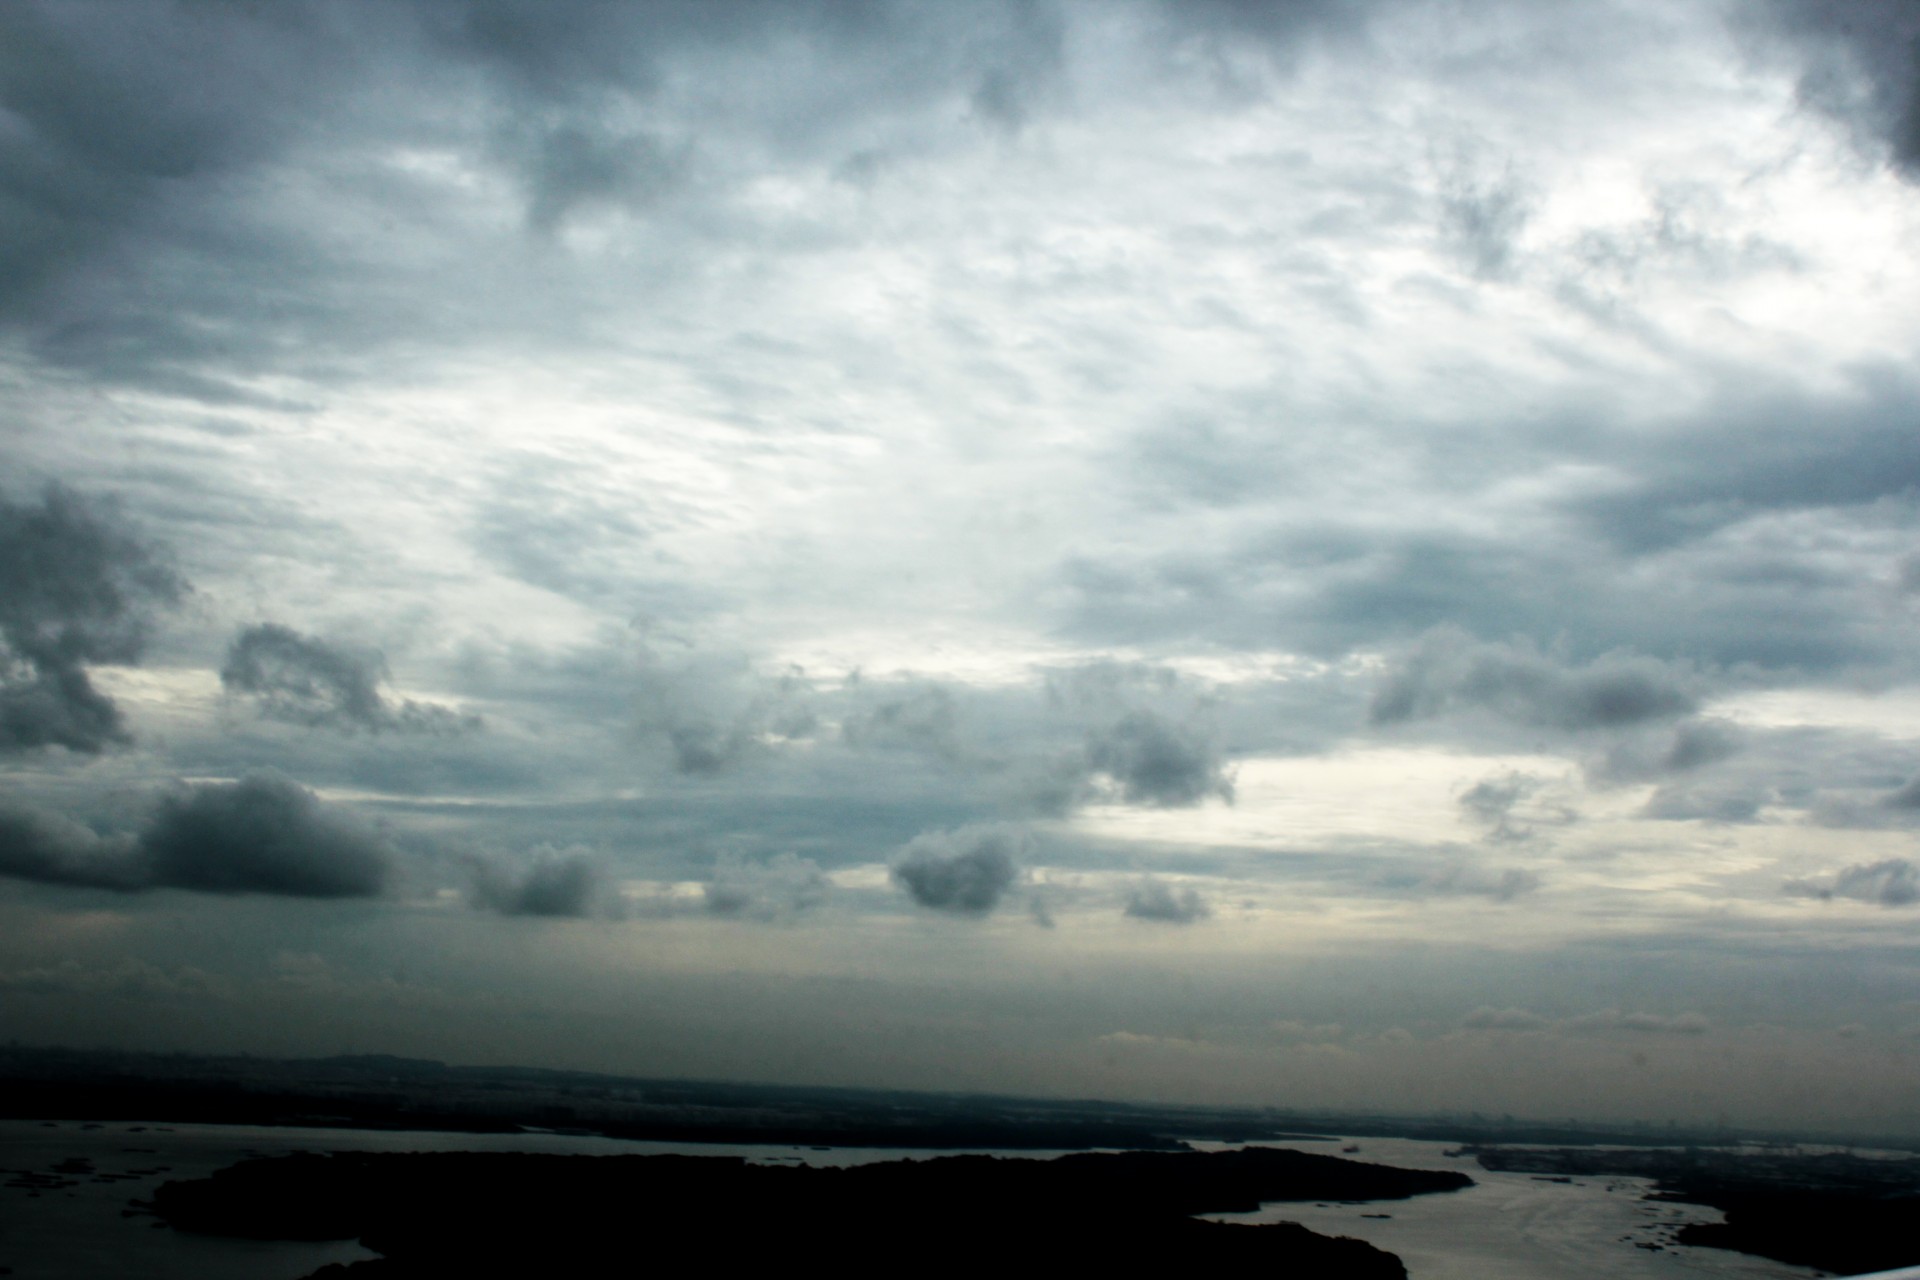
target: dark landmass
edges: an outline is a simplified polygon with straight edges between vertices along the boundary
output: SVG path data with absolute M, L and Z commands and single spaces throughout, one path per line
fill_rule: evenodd
M 1920 1263 L 1920 1159 L 1871 1158 L 1841 1153 L 1810 1154 L 1791 1149 L 1638 1148 L 1634 1149 L 1519 1149 L 1491 1146 L 1476 1153 L 1485 1169 L 1546 1175 L 1637 1176 L 1657 1181 L 1650 1199 L 1706 1205 L 1723 1211 L 1725 1223 L 1684 1226 L 1675 1238 L 1679 1244 L 1726 1249 L 1846 1275 L 1899 1268 Z
M 572 1273 L 606 1257 L 624 1257 L 666 1231 L 684 1248 L 714 1251 L 729 1267 L 858 1254 L 896 1265 L 1050 1259 L 1065 1261 L 1259 1263 L 1277 1276 L 1405 1277 L 1398 1259 L 1358 1240 L 1320 1236 L 1294 1224 L 1254 1226 L 1202 1222 L 1197 1214 L 1247 1212 L 1272 1201 L 1399 1199 L 1473 1185 L 1463 1173 L 1406 1170 L 1284 1150 L 1249 1148 L 1230 1152 L 1085 1152 L 1046 1160 L 972 1155 L 835 1168 L 750 1164 L 738 1158 L 679 1156 L 554 1156 L 501 1153 L 343 1153 L 248 1160 L 203 1179 L 162 1184 L 150 1207 L 174 1227 L 201 1233 L 269 1239 L 357 1239 L 384 1259 L 319 1273 L 347 1277 Z
M 656 1141 L 945 1150 L 1179 1149 L 1186 1141 L 1268 1142 L 1379 1135 L 1467 1144 L 1727 1144 L 1744 1139 L 1832 1141 L 1827 1135 L 1696 1131 L 1643 1125 L 1557 1124 L 1478 1115 L 1430 1117 L 1317 1113 L 1277 1108 L 1184 1106 L 652 1079 L 534 1068 L 458 1066 L 381 1054 L 297 1059 L 94 1051 L 0 1046 L 0 1117 L 20 1119 L 150 1121 L 502 1133 L 532 1128 Z
M 1168 1107 L 892 1091 L 635 1079 L 590 1073 L 521 1068 L 469 1067 L 375 1055 L 306 1060 L 135 1054 L 0 1048 L 0 1115 L 18 1119 L 93 1119 L 503 1133 L 534 1129 L 668 1142 L 965 1150 L 1182 1149 L 1186 1140 L 1273 1141 L 1299 1137 L 1258 1109 Z

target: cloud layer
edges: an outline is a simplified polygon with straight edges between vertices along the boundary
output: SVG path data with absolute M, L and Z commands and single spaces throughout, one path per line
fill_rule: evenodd
M 1908 1034 L 1920 712 L 1920 295 L 1912 6 L 1890 1 L 1457 6 L 1164 0 L 543 5 L 472 0 L 105 7 L 21 0 L 0 13 L 0 1012 L 23 1039 L 336 1052 L 343 1046 L 694 1075 L 1336 1105 L 1799 1117 L 1810 1099 L 1876 1133 L 1909 1112 L 1910 1083 L 1880 1070 Z M 1646 1060 L 1590 1089 L 1596 1042 Z

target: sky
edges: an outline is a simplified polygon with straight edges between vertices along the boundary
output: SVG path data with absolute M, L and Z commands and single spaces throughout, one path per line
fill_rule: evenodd
M 22 3 L 0 9 L 0 1025 L 19 1042 L 290 1055 L 371 1052 L 690 1077 L 1351 1109 L 1920 1131 L 1920 5 L 1904 0 L 1532 4 L 1497 0 L 785 0 Z

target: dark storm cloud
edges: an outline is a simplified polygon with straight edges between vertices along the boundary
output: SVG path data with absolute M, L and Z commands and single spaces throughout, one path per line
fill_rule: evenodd
M 1889 907 L 1908 906 L 1920 901 L 1920 869 L 1907 859 L 1895 858 L 1872 863 L 1849 866 L 1829 877 L 1791 880 L 1784 887 L 1785 892 L 1798 896 L 1807 896 L 1828 900 L 1838 897 L 1874 903 Z
M 1215 795 L 1231 804 L 1234 797 L 1233 777 L 1216 744 L 1192 727 L 1180 725 L 1148 711 L 1130 713 L 1108 727 L 1089 733 L 1086 743 L 1086 762 L 1090 773 L 1110 779 L 1124 802 L 1157 807 L 1183 807 L 1196 805 Z
M 1149 879 L 1129 890 L 1123 913 L 1130 918 L 1167 923 L 1186 924 L 1207 918 L 1212 914 L 1211 908 L 1196 890 L 1190 887 L 1175 891 L 1159 879 Z
M 519 873 L 498 865 L 483 866 L 476 877 L 475 904 L 505 915 L 553 918 L 581 918 L 592 913 L 603 879 L 596 860 L 584 851 L 557 851 L 549 849 L 538 852 L 531 866 Z
M 305 726 L 380 732 L 451 734 L 480 729 L 480 718 L 409 700 L 391 701 L 378 688 L 387 675 L 384 660 L 376 653 L 358 653 L 271 622 L 247 628 L 232 642 L 220 674 L 225 689 L 253 697 L 268 717 Z
M 1621 728 L 1690 713 L 1698 703 L 1689 678 L 1673 665 L 1629 654 L 1607 654 L 1585 664 L 1563 662 L 1525 645 L 1480 642 L 1452 627 L 1431 632 L 1387 674 L 1376 692 L 1369 714 L 1374 725 L 1388 725 L 1431 718 L 1460 710 L 1482 710 L 1520 725 L 1571 731 Z
M 1907 0 L 1846 0 L 1845 4 L 1818 0 L 1763 0 L 1762 4 L 1741 12 L 1743 20 L 1771 28 L 1797 52 L 1802 68 L 1797 89 L 1802 103 L 1842 121 L 1864 141 L 1871 140 L 1910 178 L 1920 175 L 1920 16 L 1920 7 Z
M 392 871 L 390 850 L 379 836 L 324 805 L 314 794 L 281 776 L 259 775 L 230 784 L 210 784 L 186 788 L 162 798 L 154 816 L 139 835 L 139 851 L 151 870 L 152 884 L 215 893 L 257 893 L 320 898 L 368 897 L 380 893 Z
M 976 828 L 930 833 L 914 838 L 891 865 L 892 879 L 921 906 L 954 914 L 983 915 L 992 910 L 1020 874 L 1016 857 L 1023 843 L 1016 833 L 1000 828 Z
M 724 857 L 717 863 L 712 878 L 702 890 L 705 909 L 716 916 L 765 920 L 784 918 L 820 905 L 831 891 L 832 882 L 814 860 L 784 852 L 762 863 L 739 857 Z
M 1920 774 L 1884 798 L 1884 804 L 1888 807 L 1900 810 L 1920 810 Z
M 90 755 L 129 738 L 120 709 L 91 683 L 86 668 L 93 663 L 129 664 L 138 661 L 147 645 L 156 609 L 177 600 L 186 589 L 152 549 L 118 524 L 111 511 L 63 488 L 52 487 L 34 504 L 15 504 L 0 496 L 0 677 L 0 753 L 55 745 Z
M 58 815 L 22 809 L 0 810 L 0 875 L 46 883 L 127 891 L 171 887 L 211 893 L 246 893 L 319 898 L 366 897 L 378 894 L 391 875 L 393 854 L 383 839 L 292 782 L 276 775 L 257 775 L 235 783 L 184 787 L 161 798 L 145 824 L 133 835 L 105 837 Z
M 104 838 L 90 829 L 58 815 L 24 808 L 0 808 L 0 876 L 43 883 L 128 891 L 148 887 L 147 873 L 128 837 Z

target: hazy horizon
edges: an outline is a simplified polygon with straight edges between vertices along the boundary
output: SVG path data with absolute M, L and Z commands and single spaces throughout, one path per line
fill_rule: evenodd
M 722 3 L 68 3 L 0 11 L 0 1026 L 24 1043 L 301 1056 L 368 1052 L 657 1076 L 1316 1108 L 1920 1132 L 1920 375 L 1920 9 L 1906 0 L 1434 5 L 1401 0 L 726 0 Z

